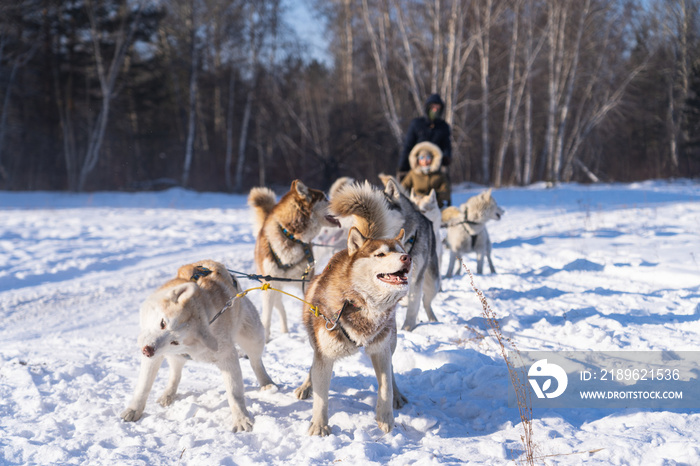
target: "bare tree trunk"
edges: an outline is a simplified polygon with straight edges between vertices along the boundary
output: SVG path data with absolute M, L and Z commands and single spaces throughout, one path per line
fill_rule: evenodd
M 491 17 L 493 5 L 493 0 L 486 0 L 484 5 L 483 16 L 479 4 L 475 4 L 476 21 L 478 30 L 477 35 L 480 69 L 481 91 L 481 130 L 482 152 L 481 159 L 482 183 L 486 185 L 490 184 L 490 153 L 489 122 L 490 114 L 489 110 L 490 98 L 489 63 L 490 53 L 490 37 Z
M 54 89 L 56 96 L 56 102 L 62 134 L 63 149 L 68 185 L 69 189 L 74 191 L 78 189 L 78 160 L 77 147 L 75 137 L 75 131 L 73 125 L 73 118 L 71 113 L 72 105 L 72 74 L 69 75 L 65 88 L 65 92 L 62 92 L 59 74 L 59 65 L 54 58 L 51 64 L 52 70 Z M 59 47 L 55 43 L 52 47 Z M 58 41 L 57 37 L 53 40 Z
M 533 145 L 532 122 L 532 89 L 530 75 L 525 80 L 525 112 L 523 124 L 524 140 L 525 138 L 521 184 L 528 185 L 532 182 L 533 164 Z M 533 2 L 529 0 L 529 14 L 525 55 L 527 64 L 532 62 L 533 28 L 533 24 L 536 16 L 532 10 L 533 6 Z
M 232 66 L 230 71 L 229 88 L 228 102 L 226 124 L 226 142 L 225 165 L 225 178 L 227 189 L 231 191 L 234 187 L 231 175 L 232 160 L 233 152 L 233 132 L 234 120 L 235 74 Z
M 575 42 L 572 47 L 572 65 L 567 77 L 567 88 L 564 97 L 564 102 L 560 108 L 559 123 L 556 139 L 555 153 L 553 159 L 553 181 L 557 182 L 561 180 L 562 157 L 566 134 L 565 135 L 574 87 L 577 77 L 579 59 L 580 55 L 581 41 L 585 24 L 590 8 L 591 0 L 585 0 L 583 10 L 580 14 L 578 29 Z
M 181 184 L 183 187 L 187 187 L 189 183 L 194 152 L 194 145 L 196 125 L 196 111 L 198 84 L 197 86 L 199 54 L 196 43 L 197 39 L 196 34 L 197 25 L 194 0 L 191 4 L 191 64 L 189 90 L 188 121 L 187 132 L 187 138 L 185 148 L 185 154 Z
M 90 23 L 90 31 L 94 49 L 96 65 L 102 96 L 102 105 L 96 121 L 90 134 L 88 145 L 81 169 L 78 184 L 78 190 L 83 190 L 88 176 L 96 166 L 98 162 L 108 120 L 111 102 L 113 98 L 117 77 L 120 71 L 127 52 L 130 47 L 140 15 L 142 3 L 138 2 L 136 18 L 128 25 L 130 6 L 124 5 L 121 12 L 122 20 L 116 37 L 114 55 L 108 69 L 106 69 L 101 50 L 94 8 L 91 0 L 86 0 L 86 8 Z
M 520 2 L 516 2 L 514 6 L 513 17 L 512 34 L 509 55 L 508 73 L 506 90 L 505 105 L 503 113 L 503 121 L 501 135 L 501 140 L 496 155 L 494 166 L 494 187 L 500 187 L 502 182 L 503 166 L 506 151 L 509 144 L 514 125 L 518 104 L 514 102 L 515 65 L 516 61 L 519 29 L 519 16 Z M 511 108 L 516 105 L 515 115 L 511 115 Z
M 245 106 L 241 131 L 241 135 L 239 139 L 238 157 L 236 166 L 234 190 L 238 192 L 242 191 L 243 174 L 243 170 L 245 166 L 246 156 L 246 144 L 248 136 L 248 132 L 253 98 L 253 91 L 252 89 L 247 92 L 247 98 Z
M 567 7 L 563 2 L 549 2 L 548 23 L 548 31 L 547 35 L 549 44 L 548 65 L 549 78 L 548 83 L 548 99 L 547 122 L 545 140 L 546 172 L 548 179 L 553 181 L 555 179 L 554 168 L 556 113 L 558 105 L 560 84 L 563 64 L 564 46 L 564 34 L 567 15 L 566 13 Z
M 379 25 L 379 38 L 371 21 L 367 0 L 362 0 L 362 9 L 364 22 L 366 27 L 370 42 L 372 54 L 374 60 L 380 94 L 380 99 L 384 112 L 385 118 L 398 145 L 401 145 L 403 138 L 403 132 L 400 126 L 390 83 L 387 73 L 387 53 L 386 34 L 384 22 L 388 12 L 380 18 Z
M 398 24 L 398 28 L 400 33 L 402 47 L 404 52 L 401 59 L 408 83 L 409 90 L 416 113 L 420 115 L 423 113 L 423 100 L 421 99 L 420 90 L 416 78 L 416 68 L 411 47 L 411 42 L 406 25 L 406 16 L 398 0 L 393 0 L 393 4 L 397 14 L 396 20 Z
M 687 139 L 687 135 L 682 131 L 683 111 L 689 91 L 689 82 L 690 64 L 688 39 L 690 34 L 697 34 L 696 30 L 692 28 L 693 16 L 697 16 L 698 4 L 691 0 L 667 0 L 661 3 L 665 17 L 665 33 L 668 37 L 673 55 L 673 61 L 669 79 L 667 117 L 667 127 L 669 143 L 670 160 L 673 171 L 677 173 L 679 168 L 679 148 Z
M 344 24 L 345 38 L 345 50 L 343 58 L 343 69 L 344 83 L 346 90 L 346 96 L 347 102 L 352 102 L 354 99 L 353 75 L 354 63 L 353 59 L 354 57 L 354 39 L 352 25 L 353 13 L 352 0 L 343 0 Z
M 456 55 L 458 43 L 457 36 L 457 24 L 461 22 L 459 17 L 461 1 L 453 1 L 447 28 L 447 50 L 446 63 L 443 71 L 442 84 L 439 91 L 445 101 L 446 112 L 444 116 L 446 120 L 450 125 L 453 117 L 452 104 L 453 106 L 453 82 L 452 75 L 455 64 Z
M 674 169 L 679 166 L 678 147 L 678 132 L 675 117 L 676 114 L 674 90 L 675 84 L 671 78 L 668 87 L 667 125 L 669 138 L 669 153 L 672 165 Z
M 442 37 L 440 23 L 440 15 L 441 9 L 440 4 L 440 0 L 433 0 L 433 24 L 432 28 L 433 46 L 431 69 L 431 87 L 430 85 L 431 92 L 437 92 L 438 86 L 439 69 L 440 59 L 442 52 L 442 43 L 441 39 Z

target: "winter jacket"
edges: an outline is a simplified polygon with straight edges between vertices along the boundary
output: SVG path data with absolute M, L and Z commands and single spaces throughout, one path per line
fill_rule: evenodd
M 411 169 L 401 181 L 401 185 L 409 192 L 413 189 L 417 195 L 429 195 L 431 188 L 435 190 L 437 197 L 438 205 L 442 208 L 451 205 L 451 186 L 446 168 L 441 166 L 443 157 L 441 150 L 435 144 L 425 141 L 414 146 L 409 155 L 409 161 Z M 424 173 L 418 162 L 418 158 L 419 154 L 426 151 L 432 153 L 433 157 L 428 173 Z
M 452 156 L 451 145 L 451 132 L 450 127 L 441 117 L 444 110 L 444 103 L 438 94 L 432 94 L 427 99 L 424 106 L 425 116 L 420 117 L 413 119 L 406 134 L 398 168 L 399 173 L 407 172 L 410 170 L 409 155 L 413 147 L 419 142 L 428 141 L 433 143 L 441 149 L 442 153 L 442 165 L 447 166 L 451 161 Z M 428 116 L 429 106 L 435 102 L 441 105 L 442 109 L 441 114 L 432 122 Z

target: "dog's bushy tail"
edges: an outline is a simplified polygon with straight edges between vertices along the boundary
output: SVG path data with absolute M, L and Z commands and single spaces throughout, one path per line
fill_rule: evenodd
M 365 237 L 374 238 L 385 238 L 396 234 L 401 225 L 393 217 L 385 196 L 382 191 L 375 188 L 366 180 L 363 184 L 355 183 L 345 186 L 333 195 L 330 204 L 330 209 L 333 214 L 341 217 L 354 216 L 354 225 Z
M 253 233 L 256 237 L 262 227 L 265 219 L 276 205 L 276 198 L 275 194 L 271 189 L 264 187 L 256 187 L 251 189 L 248 198 L 248 205 L 252 208 L 254 213 L 253 220 Z
M 328 193 L 330 200 L 341 190 L 345 187 L 351 184 L 355 181 L 353 178 L 346 176 L 337 179 L 331 186 Z

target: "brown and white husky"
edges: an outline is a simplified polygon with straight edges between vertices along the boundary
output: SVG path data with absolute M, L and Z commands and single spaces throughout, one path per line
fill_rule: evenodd
M 339 226 L 338 221 L 328 214 L 328 200 L 322 191 L 309 188 L 299 180 L 294 180 L 289 191 L 277 202 L 273 191 L 268 188 L 259 187 L 251 189 L 247 202 L 254 212 L 254 232 L 257 236 L 254 255 L 258 274 L 286 279 L 307 280 L 313 276 L 315 261 L 311 244 L 312 240 L 319 232 L 323 226 Z M 271 315 L 273 306 L 279 311 L 283 334 L 288 332 L 287 318 L 280 293 L 266 292 L 262 294 L 262 322 L 265 329 L 266 342 L 270 340 Z M 293 282 L 301 290 L 303 281 Z
M 402 229 L 395 238 L 385 239 L 392 227 L 388 203 L 381 191 L 353 185 L 350 189 L 354 200 L 362 205 L 365 212 L 363 219 L 350 229 L 346 249 L 334 255 L 323 272 L 312 280 L 304 299 L 313 307 L 306 305 L 303 318 L 314 354 L 310 373 L 302 385 L 294 391 L 299 400 L 307 398 L 313 393 L 313 410 L 309 434 L 325 436 L 332 432 L 328 422 L 328 394 L 334 363 L 363 349 L 371 359 L 378 381 L 378 392 L 376 408 L 376 418 L 379 428 L 385 432 L 391 431 L 394 424 L 393 409 L 404 405 L 406 400 L 397 387 L 393 373 L 392 356 L 396 347 L 397 335 L 395 311 L 397 303 L 408 292 L 412 261 L 403 244 L 404 234 Z

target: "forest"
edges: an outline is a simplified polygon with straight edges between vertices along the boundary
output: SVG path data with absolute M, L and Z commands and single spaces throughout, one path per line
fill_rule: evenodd
M 287 0 L 0 0 L 0 190 L 134 191 L 181 187 L 203 191 L 245 192 L 253 186 L 287 186 L 294 177 L 324 190 L 339 176 L 376 180 L 378 173 L 395 173 L 405 132 L 412 118 L 423 114 L 426 96 L 438 92 L 446 102 L 444 118 L 452 127 L 453 160 L 449 167 L 452 183 L 472 182 L 497 187 L 542 182 L 608 182 L 700 176 L 700 0 L 308 0 L 316 21 L 306 25 L 293 24 Z M 329 59 L 316 59 L 298 33 L 300 28 L 320 28 Z

